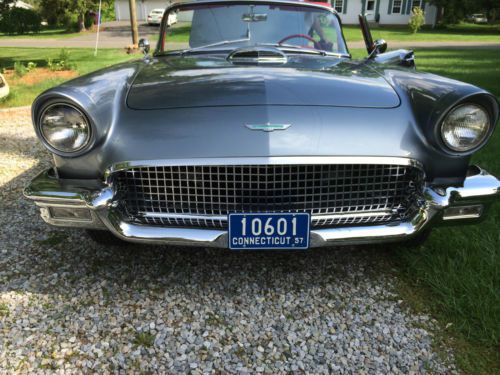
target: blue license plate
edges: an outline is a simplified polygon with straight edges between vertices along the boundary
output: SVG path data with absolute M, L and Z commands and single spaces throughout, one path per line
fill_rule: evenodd
M 271 249 L 307 249 L 309 246 L 310 213 L 265 213 L 253 214 L 250 213 L 246 214 L 229 214 L 229 248 L 236 250 Z

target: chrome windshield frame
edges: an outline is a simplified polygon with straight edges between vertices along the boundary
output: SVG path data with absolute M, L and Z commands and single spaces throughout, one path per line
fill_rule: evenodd
M 329 51 L 313 50 L 327 56 L 352 58 L 343 32 L 343 26 L 340 18 L 336 10 L 329 6 L 316 3 L 285 0 L 203 0 L 199 1 L 193 0 L 182 3 L 174 3 L 170 6 L 166 8 L 161 22 L 160 31 L 160 35 L 153 56 L 156 57 L 172 55 L 180 55 L 188 53 L 192 49 L 183 49 L 167 51 L 163 50 L 165 43 L 165 35 L 168 27 L 167 22 L 169 13 L 184 8 L 207 5 L 229 5 L 227 4 L 237 5 L 254 4 L 265 5 L 269 4 L 274 5 L 285 5 L 319 9 L 327 11 L 333 14 L 336 18 L 339 24 L 340 34 L 339 36 L 342 40 L 346 53 L 336 52 L 327 53 Z M 196 52 L 214 52 L 206 49 L 197 49 Z M 294 53 L 299 53 L 298 51 Z

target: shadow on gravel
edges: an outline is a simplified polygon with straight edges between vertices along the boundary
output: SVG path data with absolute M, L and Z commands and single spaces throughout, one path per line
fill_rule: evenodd
M 32 240 L 19 256 L 24 259 L 13 267 L 17 279 L 10 286 L 11 290 L 24 290 L 36 293 L 47 293 L 70 294 L 90 283 L 99 286 L 104 283 L 113 288 L 125 288 L 133 290 L 151 290 L 155 292 L 178 289 L 186 293 L 201 294 L 202 289 L 217 291 L 226 297 L 237 294 L 242 285 L 251 285 L 263 291 L 277 289 L 283 293 L 348 281 L 355 287 L 383 269 L 384 255 L 371 251 L 367 248 L 353 247 L 315 249 L 304 252 L 233 252 L 223 249 L 132 245 L 105 247 L 94 243 L 82 231 L 71 229 L 56 229 L 48 227 L 38 218 L 34 218 L 32 209 L 30 215 L 25 219 L 35 221 L 35 236 L 25 237 L 27 241 Z M 47 283 L 40 280 L 55 280 Z

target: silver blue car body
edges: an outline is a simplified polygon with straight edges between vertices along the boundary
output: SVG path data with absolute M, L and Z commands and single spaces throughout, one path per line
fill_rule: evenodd
M 228 247 L 227 215 L 233 212 L 309 212 L 311 216 L 311 247 L 340 244 L 407 240 L 438 224 L 475 222 L 483 217 L 489 204 L 500 194 L 500 181 L 479 167 L 470 165 L 471 155 L 483 146 L 493 131 L 499 115 L 498 103 L 493 95 L 473 85 L 418 71 L 410 64 L 412 52 L 402 51 L 374 54 L 370 59 L 354 60 L 346 53 L 312 53 L 271 46 L 248 47 L 232 49 L 225 45 L 191 51 L 161 51 L 162 36 L 156 53 L 143 59 L 117 65 L 71 80 L 40 95 L 33 104 L 33 122 L 38 135 L 54 156 L 54 167 L 36 177 L 25 190 L 25 195 L 37 203 L 48 224 L 108 231 L 126 241 Z M 76 153 L 60 152 L 47 143 L 40 129 L 40 119 L 47 107 L 55 104 L 67 104 L 76 108 L 87 118 L 91 131 L 87 145 Z M 483 141 L 471 150 L 460 152 L 447 148 L 440 132 L 446 117 L 455 107 L 470 103 L 484 109 L 491 122 Z M 336 13 L 326 6 L 293 1 L 207 1 L 172 6 L 165 15 L 179 7 L 220 4 L 257 4 L 303 7 Z

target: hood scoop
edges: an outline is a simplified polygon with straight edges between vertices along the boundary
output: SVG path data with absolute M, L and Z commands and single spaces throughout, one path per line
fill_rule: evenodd
M 227 58 L 228 61 L 236 65 L 249 65 L 272 64 L 284 64 L 287 62 L 287 58 L 285 54 L 278 49 L 274 48 L 263 48 L 261 47 L 257 48 L 253 47 L 251 48 L 241 48 L 231 52 Z

